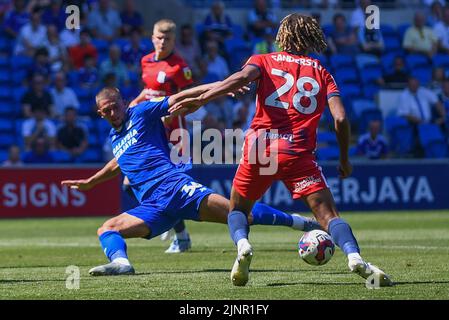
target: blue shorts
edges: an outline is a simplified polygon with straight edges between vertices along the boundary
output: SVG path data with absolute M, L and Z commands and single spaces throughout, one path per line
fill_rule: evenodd
M 213 193 L 212 190 L 194 181 L 194 179 L 185 174 L 178 174 L 167 178 L 152 192 L 144 196 L 143 200 L 140 205 L 126 212 L 130 215 L 142 219 L 151 230 L 150 235 L 146 238 L 150 239 L 159 235 L 169 230 L 177 223 L 181 220 L 192 220 L 199 221 L 199 210 L 202 200 L 207 196 Z

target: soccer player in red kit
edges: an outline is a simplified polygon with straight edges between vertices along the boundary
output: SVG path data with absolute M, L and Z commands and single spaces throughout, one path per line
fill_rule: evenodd
M 193 84 L 192 73 L 185 61 L 178 55 L 174 52 L 176 32 L 176 25 L 172 20 L 164 19 L 155 23 L 153 30 L 152 40 L 155 50 L 141 59 L 142 77 L 146 93 L 145 99 L 169 96 L 173 95 Z M 179 253 L 189 250 L 191 246 L 190 238 L 186 230 L 184 221 L 181 221 L 174 226 L 176 235 L 174 240 L 166 251 L 166 253 Z M 167 137 L 173 146 L 181 146 L 180 140 L 170 140 L 170 134 L 174 129 L 186 129 L 186 122 L 183 116 L 179 115 L 174 117 L 169 116 L 163 119 L 167 132 Z M 162 239 L 166 238 L 169 233 L 162 234 Z M 177 151 L 182 153 L 182 150 Z
M 231 272 L 232 284 L 239 286 L 245 286 L 249 277 L 249 268 L 253 254 L 253 250 L 248 240 L 249 229 L 248 216 L 254 204 L 265 192 L 275 180 L 281 180 L 291 192 L 293 199 L 301 199 L 308 205 L 322 228 L 329 233 L 348 258 L 348 265 L 351 271 L 365 278 L 367 282 L 374 281 L 374 286 L 388 286 L 393 284 L 388 276 L 377 267 L 364 261 L 360 255 L 360 249 L 348 223 L 339 217 L 333 198 L 321 169 L 315 161 L 316 134 L 320 118 L 328 103 L 333 118 L 340 149 L 340 162 L 339 166 L 340 178 L 347 178 L 353 170 L 348 155 L 350 128 L 335 80 L 319 61 L 307 56 L 308 52 L 322 52 L 327 47 L 321 28 L 313 18 L 295 13 L 289 15 L 282 20 L 276 40 L 282 51 L 273 53 L 252 56 L 239 72 L 233 74 L 216 87 L 195 98 L 186 100 L 172 107 L 171 111 L 183 108 L 197 108 L 235 88 L 239 88 L 253 81 L 257 82 L 257 101 L 256 112 L 248 134 L 246 134 L 244 152 L 233 182 L 228 223 L 230 234 L 238 249 L 238 255 Z M 269 156 L 269 163 L 261 160 L 261 156 Z M 274 164 L 276 169 L 271 172 L 266 170 Z M 261 141 L 265 144 L 265 148 L 260 148 Z M 257 151 L 256 158 L 253 151 Z

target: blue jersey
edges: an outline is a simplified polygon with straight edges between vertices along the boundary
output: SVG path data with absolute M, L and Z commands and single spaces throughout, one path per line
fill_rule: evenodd
M 123 174 L 127 176 L 138 200 L 141 203 L 145 195 L 153 190 L 166 178 L 186 171 L 190 166 L 183 164 L 174 164 L 170 159 L 170 151 L 164 126 L 160 118 L 169 114 L 168 109 L 168 97 L 165 98 L 157 98 L 140 103 L 133 107 L 127 109 L 124 124 L 120 130 L 111 129 L 109 137 L 112 145 L 113 153 L 118 163 Z

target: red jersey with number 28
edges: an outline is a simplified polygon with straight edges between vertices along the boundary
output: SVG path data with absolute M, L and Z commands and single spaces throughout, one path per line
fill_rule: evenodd
M 333 76 L 321 65 L 320 61 L 306 56 L 295 55 L 285 52 L 279 52 L 252 56 L 245 65 L 252 65 L 258 67 L 261 73 L 258 79 L 256 105 L 256 112 L 250 128 L 255 131 L 260 138 L 258 129 L 270 130 L 277 129 L 277 133 L 267 132 L 265 137 L 272 146 L 273 140 L 277 140 L 279 153 L 294 153 L 313 152 L 316 147 L 316 134 L 320 118 L 325 109 L 328 98 L 340 94 Z

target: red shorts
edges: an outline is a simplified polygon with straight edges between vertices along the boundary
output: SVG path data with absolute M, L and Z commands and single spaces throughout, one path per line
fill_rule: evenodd
M 273 157 L 277 164 L 277 170 L 272 174 L 261 174 L 261 168 L 265 168 L 269 165 L 264 165 L 249 163 L 248 159 L 245 154 L 240 163 L 233 181 L 233 186 L 240 195 L 251 200 L 258 200 L 276 180 L 281 180 L 285 185 L 292 195 L 293 199 L 297 199 L 320 190 L 329 188 L 321 169 L 316 162 L 313 154 L 308 153 L 301 155 L 279 154 Z

